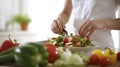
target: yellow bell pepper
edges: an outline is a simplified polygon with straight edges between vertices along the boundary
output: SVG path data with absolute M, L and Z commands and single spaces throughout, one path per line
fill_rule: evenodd
M 116 59 L 116 55 L 115 51 L 109 48 L 106 48 L 104 54 L 104 56 L 108 58 L 109 60 L 109 64 L 114 64 L 115 63 L 117 58 Z

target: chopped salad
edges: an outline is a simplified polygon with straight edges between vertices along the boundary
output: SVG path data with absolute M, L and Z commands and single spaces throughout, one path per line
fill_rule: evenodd
M 81 36 L 75 35 L 74 36 L 71 32 L 71 34 L 67 36 L 63 35 L 60 35 L 56 37 L 50 38 L 48 39 L 48 43 L 53 44 L 51 45 L 56 45 L 58 47 L 83 47 L 90 46 L 94 46 L 96 45 L 92 44 L 91 40 L 88 38 L 82 38 Z

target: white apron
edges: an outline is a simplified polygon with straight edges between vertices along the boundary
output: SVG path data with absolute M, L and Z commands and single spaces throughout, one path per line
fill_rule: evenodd
M 111 18 L 115 18 L 115 13 L 117 9 L 117 7 L 116 0 L 72 0 L 73 11 L 74 17 L 74 21 L 75 33 L 78 34 L 78 32 L 80 28 L 80 27 L 83 23 L 84 22 L 89 19 L 95 19 L 93 20 L 100 19 Z M 104 47 L 109 47 L 114 49 L 115 48 L 114 46 L 112 37 L 111 32 L 110 30 L 98 30 L 94 32 L 91 36 L 91 40 L 97 42 L 96 45 L 103 48 Z

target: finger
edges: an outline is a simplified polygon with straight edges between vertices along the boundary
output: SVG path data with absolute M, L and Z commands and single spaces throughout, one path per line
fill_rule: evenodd
M 91 31 L 93 27 L 94 26 L 90 26 L 88 27 L 87 28 L 87 29 L 83 31 L 83 32 L 82 36 L 85 37 L 88 35 L 88 32 L 92 32 Z
M 66 27 L 64 22 L 62 21 L 64 20 L 61 20 L 62 24 L 61 22 L 62 26 L 61 24 L 62 28 L 61 27 L 62 30 L 63 32 L 63 29 L 67 28 Z
M 86 29 L 85 28 L 81 35 L 84 37 L 86 36 L 86 33 L 87 35 L 89 31 L 90 33 L 91 29 L 95 26 L 93 25 L 89 23 L 88 22 Z
M 56 20 L 54 20 L 52 26 L 52 31 L 57 34 L 59 34 L 59 32 L 58 29 L 59 31 L 57 24 L 56 25 Z
M 86 37 L 92 36 L 90 35 L 93 34 L 95 32 L 96 28 L 96 27 L 92 27 L 91 31 L 89 33 Z
M 60 33 L 62 33 L 63 28 L 62 27 L 62 20 L 58 18 L 58 20 L 57 21 Z
M 60 31 L 60 30 L 57 20 L 54 20 L 55 24 L 55 30 L 57 33 L 58 34 L 62 33 Z
M 81 27 L 79 31 L 80 36 L 84 37 L 82 36 L 84 36 L 83 32 L 87 29 L 88 25 L 89 22 L 87 20 Z
M 79 31 L 79 34 L 82 35 L 85 29 L 86 30 L 87 29 L 89 21 L 86 21 L 81 27 Z
M 52 32 L 56 33 L 55 32 L 54 27 L 54 22 L 53 24 L 52 22 L 51 27 Z
M 58 34 L 56 30 L 55 29 L 51 30 L 56 34 Z
M 55 22 L 53 22 L 51 26 L 52 31 L 57 34 L 58 34 L 56 29 L 57 25 L 56 27 Z
M 64 28 L 65 30 L 65 26 L 62 20 L 61 21 L 61 31 L 62 33 Z

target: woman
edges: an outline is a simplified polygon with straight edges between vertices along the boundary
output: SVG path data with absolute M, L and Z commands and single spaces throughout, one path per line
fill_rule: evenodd
M 89 37 L 89 35 L 92 41 L 96 41 L 98 46 L 103 47 L 110 47 L 114 49 L 114 47 L 113 40 L 111 34 L 111 30 L 109 30 L 113 28 L 109 27 L 104 28 L 106 27 L 104 26 L 107 26 L 107 22 L 116 22 L 113 20 L 116 20 L 118 22 L 115 18 L 115 14 L 117 10 L 118 3 L 120 3 L 120 0 L 65 0 L 65 5 L 63 10 L 59 15 L 57 19 L 53 21 L 52 26 L 51 28 L 53 32 L 57 34 L 61 34 L 63 30 L 64 28 L 65 30 L 65 25 L 68 21 L 71 14 L 71 11 L 73 11 L 74 15 L 74 20 L 75 34 L 78 34 L 83 37 Z

